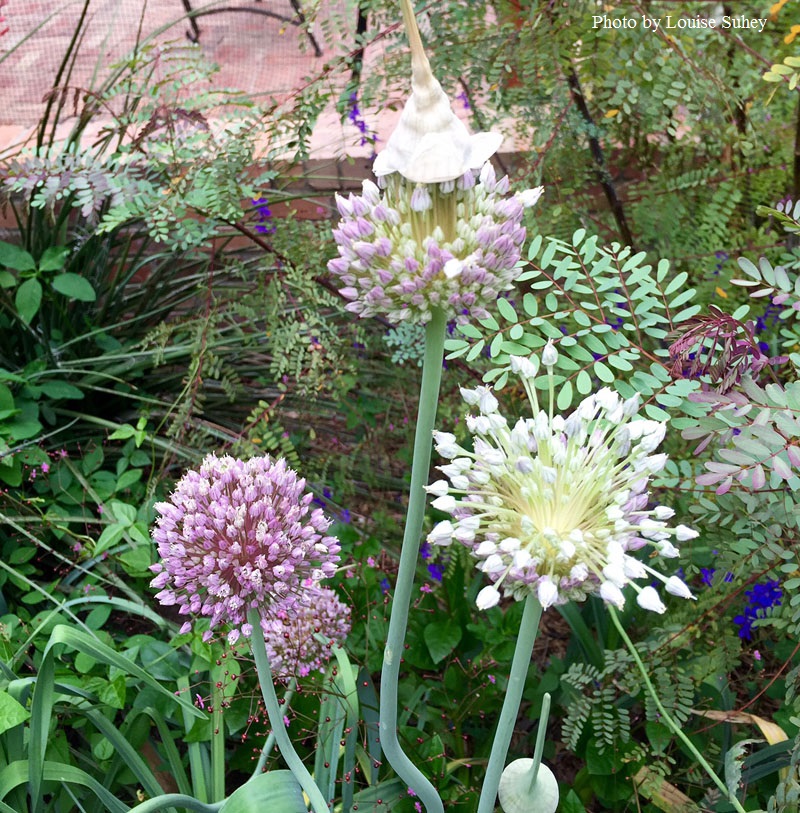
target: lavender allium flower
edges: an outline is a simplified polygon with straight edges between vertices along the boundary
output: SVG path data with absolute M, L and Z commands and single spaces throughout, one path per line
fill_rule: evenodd
M 517 267 L 526 233 L 521 223 L 524 208 L 536 204 L 542 187 L 509 196 L 508 178 L 497 179 L 491 165 L 487 163 L 479 173 L 469 170 L 456 181 L 416 185 L 396 173 L 382 179 L 383 191 L 370 181 L 364 181 L 362 196 L 336 197 L 342 219 L 334 233 L 340 256 L 328 263 L 329 270 L 343 282 L 342 295 L 350 300 L 347 309 L 364 317 L 382 314 L 394 322 L 412 318 L 427 323 L 433 308 L 441 308 L 464 323 L 470 313 L 476 318 L 488 316 L 486 306 L 494 303 L 499 293 L 510 289 L 523 269 Z
M 342 645 L 351 629 L 350 608 L 341 601 L 331 588 L 315 586 L 305 591 L 297 598 L 292 597 L 270 609 L 262 621 L 266 647 L 274 676 L 296 676 L 303 677 L 315 670 L 322 670 L 331 654 L 331 647 Z M 317 634 L 329 639 L 327 643 L 318 639 Z
M 304 491 L 305 483 L 284 461 L 262 456 L 245 461 L 228 456 L 219 458 L 212 454 L 206 457 L 198 471 L 188 471 L 178 483 L 168 501 L 155 504 L 159 515 L 152 534 L 162 560 L 149 568 L 158 574 L 150 584 L 161 591 L 155 597 L 164 605 L 178 605 L 180 614 L 210 617 L 210 629 L 203 635 L 205 641 L 212 637 L 214 628 L 222 624 L 232 628 L 227 639 L 233 644 L 242 635 L 249 636 L 253 629 L 246 619 L 248 608 L 258 608 L 263 612 L 273 603 L 297 594 L 335 573 L 340 547 L 336 539 L 325 534 L 331 523 L 320 509 L 309 509 L 314 494 Z M 179 632 L 189 632 L 193 622 L 187 621 Z
M 654 453 L 666 433 L 664 425 L 652 420 L 632 420 L 639 408 L 638 396 L 624 401 L 607 387 L 585 399 L 568 418 L 540 409 L 532 382 L 539 369 L 537 359 L 512 358 L 512 369 L 520 375 L 533 408 L 533 417 L 519 419 L 511 430 L 498 410 L 498 402 L 487 387 L 461 391 L 466 403 L 480 413 L 467 415 L 466 422 L 473 439 L 473 452 L 462 448 L 451 433 L 434 432 L 437 451 L 451 462 L 439 468 L 448 477 L 427 488 L 437 496 L 432 505 L 453 518 L 437 525 L 427 539 L 434 544 L 449 544 L 454 540 L 468 547 L 492 583 L 480 592 L 477 605 L 483 610 L 498 603 L 502 594 L 519 600 L 533 592 L 544 608 L 597 593 L 608 603 L 620 607 L 625 603 L 622 588 L 631 583 L 643 608 L 661 613 L 666 609 L 654 587 L 637 585 L 633 579 L 659 579 L 671 594 L 692 599 L 689 589 L 677 576 L 665 577 L 629 553 L 649 543 L 662 558 L 679 555 L 671 540 L 685 541 L 698 535 L 683 525 L 667 527 L 673 510 L 662 506 L 649 509 L 648 483 L 651 475 L 663 469 L 667 455 Z M 542 355 L 550 361 L 556 350 L 551 347 Z

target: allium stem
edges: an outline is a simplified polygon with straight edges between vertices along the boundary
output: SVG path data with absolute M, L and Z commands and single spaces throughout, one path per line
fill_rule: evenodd
M 714 783 L 735 809 L 739 813 L 745 813 L 745 810 L 732 790 L 727 787 L 689 738 L 668 712 L 661 702 L 649 677 L 646 668 L 633 643 L 622 625 L 617 612 L 613 606 L 608 607 L 612 621 L 621 637 L 625 643 L 639 670 L 645 685 L 661 716 L 663 723 L 676 735 L 692 754 Z
M 529 594 L 526 599 L 514 654 L 507 688 L 490 755 L 478 805 L 478 813 L 493 813 L 499 785 L 520 705 L 541 616 L 542 608 L 535 595 Z
M 146 800 L 130 809 L 130 813 L 153 813 L 170 808 L 180 808 L 198 813 L 217 813 L 223 807 L 225 800 L 212 804 L 203 803 L 193 797 L 178 793 L 168 793 Z
M 432 446 L 432 436 L 437 409 L 445 338 L 446 319 L 442 309 L 435 308 L 426 327 L 421 389 L 414 445 L 409 502 L 397 580 L 393 598 L 381 678 L 380 705 L 380 741 L 388 762 L 415 793 L 429 813 L 443 813 L 443 804 L 435 788 L 403 751 L 398 738 L 398 683 L 400 664 L 407 627 L 415 572 L 418 559 L 426 500 L 425 486 L 428 481 Z
M 271 727 L 276 739 L 279 750 L 287 765 L 309 799 L 314 813 L 329 813 L 329 807 L 309 772 L 294 749 L 285 727 L 283 716 L 275 690 L 264 638 L 261 632 L 261 619 L 258 611 L 250 608 L 247 615 L 248 621 L 254 630 L 250 637 L 252 651 L 256 666 L 260 685 Z
M 271 730 L 263 747 L 256 767 L 251 778 L 258 776 L 263 770 L 269 755 L 275 743 L 275 731 Z M 296 680 L 293 676 L 289 682 L 288 686 L 283 699 L 283 709 L 287 710 L 293 697 L 296 686 Z
M 212 709 L 211 728 L 211 798 L 215 801 L 219 801 L 225 798 L 225 740 L 223 714 L 225 670 L 220 659 L 221 647 L 217 644 L 212 649 L 211 686 Z
M 541 763 L 546 736 L 546 732 L 551 702 L 551 694 L 545 693 L 543 697 L 535 746 L 532 766 L 530 772 L 530 781 L 529 790 L 533 793 Z

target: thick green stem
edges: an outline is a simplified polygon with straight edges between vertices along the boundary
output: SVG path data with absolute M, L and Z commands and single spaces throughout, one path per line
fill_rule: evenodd
M 225 740 L 223 716 L 224 692 L 224 668 L 220 659 L 222 648 L 216 645 L 213 652 L 216 663 L 212 665 L 210 673 L 211 679 L 212 716 L 211 725 L 211 797 L 215 802 L 225 799 Z
M 398 683 L 401 657 L 406 633 L 415 572 L 418 559 L 426 500 L 425 486 L 428 480 L 431 455 L 432 435 L 436 415 L 441 377 L 446 321 L 443 311 L 435 309 L 426 328 L 421 390 L 415 435 L 409 501 L 397 580 L 392 602 L 390 619 L 381 678 L 380 705 L 380 735 L 381 745 L 388 761 L 400 777 L 416 794 L 429 813 L 443 813 L 443 804 L 435 788 L 403 751 L 398 738 Z
M 646 669 L 632 641 L 625 631 L 613 606 L 609 606 L 608 609 L 613 623 L 632 656 L 639 670 L 646 687 L 661 716 L 663 722 L 682 742 L 692 754 L 718 788 L 728 799 L 738 813 L 746 813 L 735 794 L 729 789 L 714 771 L 703 756 L 662 704 L 650 680 Z
M 551 702 L 551 695 L 545 692 L 543 699 L 533 759 L 530 774 L 529 792 L 533 792 L 537 779 L 542 757 Z
M 526 599 L 506 692 L 492 747 L 478 806 L 478 813 L 493 813 L 499 784 L 519 710 L 528 670 L 542 612 L 542 608 L 536 597 L 530 593 Z
M 269 755 L 275 743 L 275 731 L 271 730 L 263 747 L 256 767 L 251 778 L 254 778 L 262 773 Z M 292 677 L 285 693 L 283 706 L 284 710 L 288 709 L 296 687 L 296 678 Z
M 261 631 L 260 615 L 257 610 L 251 608 L 248 612 L 248 620 L 254 629 L 250 639 L 262 694 L 272 730 L 275 736 L 279 750 L 285 762 L 309 799 L 314 813 L 329 813 L 329 807 L 311 775 L 296 752 L 287 733 L 278 699 L 276 694 L 263 635 Z

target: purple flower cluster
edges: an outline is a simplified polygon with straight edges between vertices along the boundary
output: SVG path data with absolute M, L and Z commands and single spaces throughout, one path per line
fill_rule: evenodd
M 360 141 L 360 145 L 373 144 L 377 141 L 377 136 L 371 131 L 358 106 L 358 95 L 354 92 L 349 96 L 350 111 L 348 115 L 349 120 L 358 130 L 361 135 Z
M 441 308 L 460 321 L 488 316 L 487 305 L 493 304 L 501 292 L 511 289 L 522 268 L 517 267 L 526 232 L 521 222 L 524 208 L 536 204 L 542 188 L 509 196 L 509 179 L 497 179 L 491 165 L 486 163 L 479 173 L 469 170 L 457 180 L 426 184 L 410 182 L 397 172 L 380 178 L 383 190 L 370 181 L 364 181 L 362 196 L 336 197 L 342 219 L 334 233 L 340 256 L 328 263 L 329 270 L 343 282 L 342 295 L 349 301 L 347 309 L 364 317 L 384 315 L 394 322 L 410 319 L 428 322 L 433 308 Z
M 262 234 L 274 234 L 277 230 L 272 219 L 273 215 L 269 206 L 266 198 L 261 197 L 252 201 L 256 209 L 258 215 L 259 221 L 254 227 L 256 232 Z
M 755 584 L 751 590 L 744 591 L 748 601 L 742 614 L 734 617 L 734 623 L 739 627 L 738 636 L 744 640 L 751 640 L 754 621 L 767 617 L 769 609 L 782 605 L 783 592 L 779 581 L 771 580 L 764 584 Z
M 324 665 L 330 657 L 332 646 L 341 646 L 351 630 L 350 608 L 341 601 L 331 588 L 315 586 L 305 591 L 299 598 L 283 602 L 270 611 L 262 621 L 266 647 L 273 674 L 280 677 L 304 677 L 312 671 L 324 669 Z
M 230 643 L 253 633 L 246 614 L 252 608 L 264 613 L 275 603 L 297 597 L 301 591 L 334 574 L 341 550 L 337 540 L 325 534 L 331 523 L 320 509 L 310 509 L 313 494 L 304 491 L 305 481 L 282 461 L 260 456 L 247 461 L 226 457 L 207 456 L 198 471 L 188 471 L 178 483 L 168 501 L 155 504 L 159 516 L 152 534 L 162 561 L 150 567 L 157 574 L 150 585 L 160 590 L 156 597 L 163 605 L 177 605 L 180 614 L 210 617 L 210 629 L 204 633 L 204 641 L 212 638 L 214 628 L 225 623 L 231 630 L 228 637 Z M 187 620 L 179 632 L 190 632 L 193 623 Z

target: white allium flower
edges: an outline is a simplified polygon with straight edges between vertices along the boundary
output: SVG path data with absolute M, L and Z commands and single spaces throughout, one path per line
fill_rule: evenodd
M 607 387 L 585 399 L 567 418 L 539 408 L 536 392 L 523 370 L 540 367 L 535 361 L 520 359 L 515 363 L 533 409 L 532 416 L 519 419 L 511 429 L 485 388 L 463 391 L 468 404 L 480 413 L 468 416 L 466 424 L 473 437 L 471 452 L 459 445 L 451 433 L 434 433 L 437 452 L 451 461 L 439 468 L 449 481 L 448 495 L 442 495 L 439 480 L 433 505 L 451 515 L 447 537 L 468 547 L 493 585 L 479 593 L 479 607 L 495 606 L 501 595 L 519 600 L 532 593 L 544 607 L 597 594 L 608 603 L 621 608 L 626 601 L 622 590 L 632 585 L 641 607 L 660 614 L 666 609 L 656 589 L 635 580 L 660 581 L 672 595 L 693 599 L 690 589 L 676 576 L 664 576 L 655 569 L 651 559 L 641 560 L 632 553 L 649 544 L 664 559 L 678 554 L 673 542 L 695 538 L 696 532 L 685 526 L 670 527 L 667 523 L 674 513 L 668 508 L 649 506 L 648 483 L 652 473 L 663 468 L 667 456 L 651 454 L 666 432 L 663 423 L 637 418 L 638 399 L 623 400 Z M 428 539 L 436 544 L 442 535 L 438 524 Z

